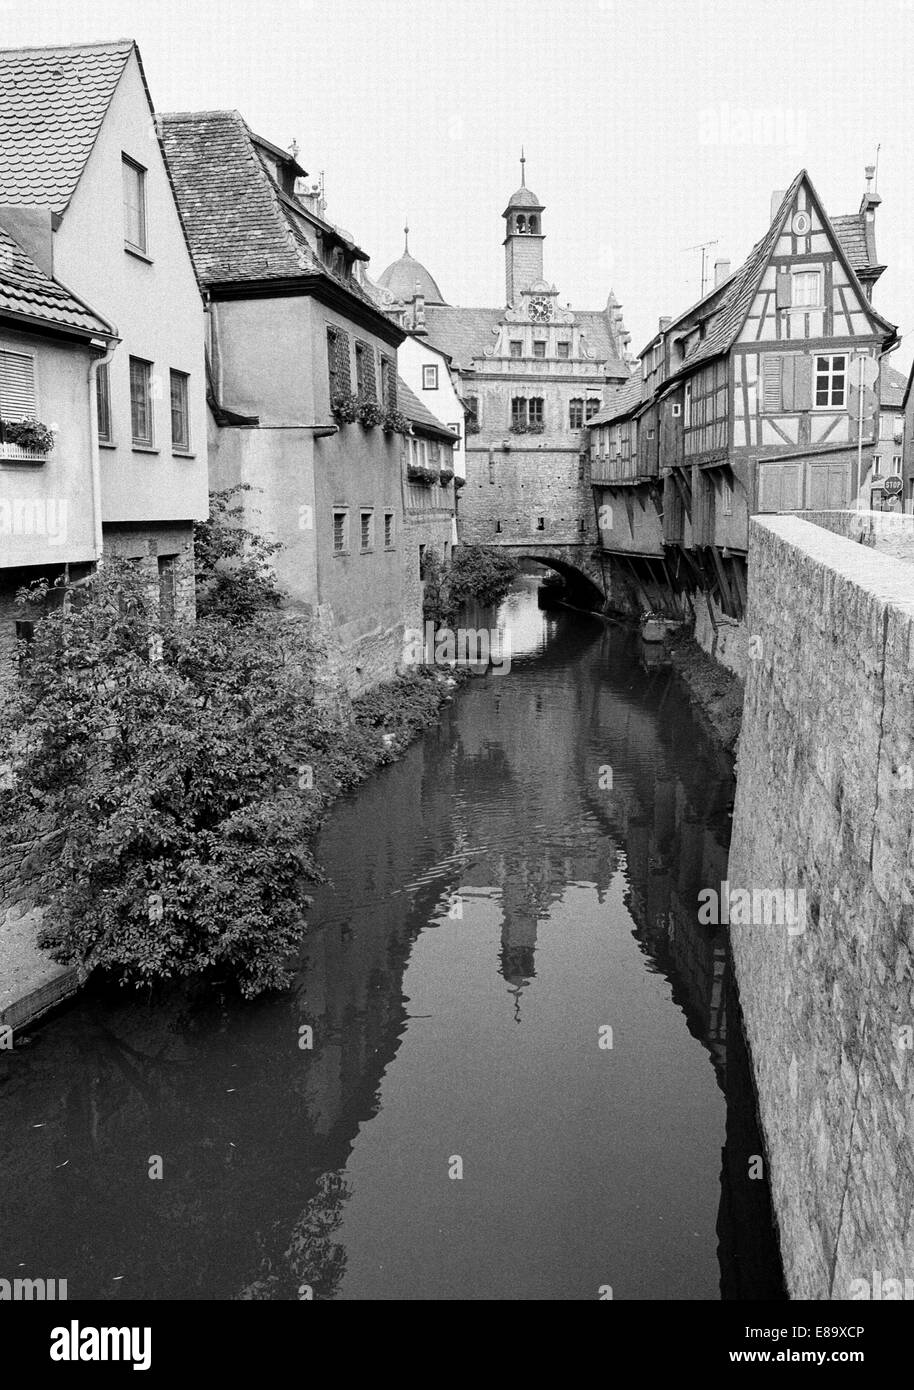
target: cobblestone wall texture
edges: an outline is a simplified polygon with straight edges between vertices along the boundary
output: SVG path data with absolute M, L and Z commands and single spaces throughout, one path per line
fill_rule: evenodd
M 914 1023 L 914 773 L 914 567 L 794 517 L 754 518 L 750 530 L 748 630 L 761 640 L 757 659 L 749 659 L 728 880 L 732 888 L 804 889 L 807 896 L 804 931 L 773 925 L 731 926 L 732 948 L 757 1083 L 788 1290 L 793 1298 L 848 1299 L 885 1280 L 914 1278 L 914 1067 L 908 1031 Z

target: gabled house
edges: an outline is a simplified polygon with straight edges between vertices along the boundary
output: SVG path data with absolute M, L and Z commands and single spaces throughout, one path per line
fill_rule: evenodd
M 0 226 L 0 684 L 13 677 L 17 638 L 29 638 L 32 621 L 17 610 L 16 591 L 39 579 L 78 581 L 100 560 L 103 545 L 100 483 L 92 381 L 117 341 L 113 326 L 40 268 Z
M 169 612 L 193 613 L 193 521 L 208 515 L 203 303 L 173 191 L 137 46 L 127 41 L 0 51 L 0 224 L 43 273 L 65 287 L 111 325 L 115 351 L 92 375 L 95 427 L 91 447 L 98 452 L 100 516 L 105 548 L 140 562 Z
M 906 476 L 904 467 L 905 445 L 905 422 L 904 405 L 908 379 L 888 363 L 882 361 L 878 384 L 878 402 L 877 437 L 872 456 L 872 468 L 864 482 L 861 495 L 861 504 L 871 510 L 912 511 L 914 507 L 914 490 L 910 476 Z M 895 492 L 898 482 L 886 483 L 888 478 L 901 480 L 900 490 Z
M 646 398 L 638 421 L 639 442 L 652 427 L 663 486 L 663 536 L 668 568 L 675 581 L 705 592 L 712 625 L 716 614 L 737 622 L 744 611 L 748 518 L 756 512 L 848 507 L 863 496 L 874 449 L 881 358 L 897 343 L 896 329 L 871 306 L 872 286 L 883 268 L 876 261 L 873 234 L 874 197 L 867 190 L 859 214 L 831 222 L 806 171 L 801 169 L 786 192 L 774 195 L 769 229 L 735 273 L 720 262 L 713 289 L 677 319 L 662 320 L 659 333 L 641 356 Z
M 401 437 L 401 452 L 403 491 L 403 547 L 407 597 L 411 609 L 422 608 L 427 560 L 432 554 L 446 564 L 449 560 L 456 540 L 455 515 L 456 463 L 455 452 L 460 438 L 455 430 L 443 424 L 402 378 L 398 385 L 399 408 L 411 424 L 411 435 Z
M 297 157 L 252 132 L 236 110 L 161 116 L 161 130 L 198 273 L 206 292 L 210 420 L 210 471 L 214 488 L 250 484 L 248 524 L 283 544 L 275 565 L 291 609 L 310 615 L 331 640 L 344 681 L 353 692 L 394 675 L 402 656 L 404 627 L 418 628 L 422 614 L 405 597 L 401 432 L 411 427 L 398 408 L 397 349 L 405 335 L 362 288 L 355 267 L 367 258 L 348 234 L 331 224 Z

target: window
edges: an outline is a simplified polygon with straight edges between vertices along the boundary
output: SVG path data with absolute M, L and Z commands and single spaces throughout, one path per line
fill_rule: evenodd
M 97 372 L 96 381 L 97 424 L 99 441 L 106 443 L 112 442 L 112 426 L 109 365 L 105 363 L 100 366 Z
M 467 434 L 474 434 L 479 432 L 480 419 L 479 408 L 479 401 L 477 396 L 468 396 L 466 399 L 466 430 Z
M 159 615 L 162 623 L 172 623 L 175 618 L 176 596 L 176 556 L 159 556 L 158 561 L 159 605 Z
M 545 520 L 544 516 L 540 516 L 536 518 L 535 527 L 536 531 L 543 531 L 545 528 Z
M 456 444 L 452 447 L 459 447 L 460 439 L 460 422 L 451 422 L 447 424 L 447 428 L 453 432 L 458 436 Z
M 438 366 L 433 364 L 431 365 L 423 365 L 422 372 L 422 384 L 424 390 L 438 390 Z
M 899 476 L 901 475 L 902 467 L 902 458 L 899 454 L 892 457 L 892 473 Z
M 881 455 L 875 455 L 873 462 L 874 463 L 873 476 L 877 477 L 881 476 Z
M 723 515 L 732 515 L 733 488 L 728 479 L 723 479 L 721 486 L 721 510 Z
M 188 451 L 190 446 L 188 398 L 188 375 L 172 369 L 170 375 L 170 389 L 172 449 Z
M 587 402 L 586 419 L 589 421 L 593 416 L 597 414 L 600 409 L 602 403 L 599 398 L 588 398 Z
M 569 427 L 572 429 L 578 429 L 582 427 L 584 423 L 584 402 L 582 398 L 573 398 L 569 404 Z
M 692 392 L 691 382 L 686 382 L 684 390 L 683 426 L 687 428 L 691 425 L 691 390 Z
M 501 520 L 496 520 L 495 525 L 495 530 L 496 534 L 502 533 L 502 524 Z
M 336 398 L 351 394 L 351 379 L 348 335 L 340 329 L 327 325 L 328 368 L 331 403 Z
M 533 347 L 533 354 L 535 359 L 545 359 L 546 355 L 546 341 L 535 341 Z
M 373 546 L 373 512 L 369 510 L 364 510 L 360 512 L 360 550 L 363 552 L 371 550 Z
M 397 406 L 396 370 L 394 360 L 381 353 L 380 362 L 381 402 L 387 409 L 396 410 Z
M 131 418 L 132 440 L 135 446 L 152 447 L 154 442 L 152 401 L 151 396 L 151 363 L 131 356 L 129 365 L 130 373 Z
M 127 246 L 144 254 L 147 250 L 146 204 L 146 170 L 125 155 L 122 159 L 124 219 L 124 238 Z
M 526 427 L 527 419 L 527 403 L 526 398 L 514 397 L 511 403 L 511 424 L 512 428 L 522 428 Z
M 333 552 L 339 554 L 348 552 L 348 512 L 344 510 L 333 510 Z
M 797 308 L 811 307 L 817 308 L 822 306 L 822 273 L 818 270 L 801 270 L 792 272 L 792 284 L 791 291 L 792 307 Z
M 521 340 L 511 340 L 509 345 L 510 357 L 514 359 L 518 359 L 522 357 L 522 351 L 523 345 Z
M 490 485 L 495 483 L 495 465 L 493 459 L 490 456 L 488 467 L 489 481 Z
M 560 341 L 557 345 L 557 355 L 559 359 L 568 359 L 570 356 L 570 343 L 566 341 Z
M 544 402 L 543 398 L 531 398 L 529 401 L 529 413 L 528 417 L 530 426 L 542 429 L 544 424 Z
M 384 517 L 384 544 L 385 548 L 390 549 L 394 547 L 394 512 L 385 512 Z
M 0 351 L 0 419 L 15 421 L 37 416 L 37 409 L 34 359 L 31 355 L 13 352 Z
M 846 392 L 846 356 L 842 354 L 829 356 L 817 356 L 815 370 L 815 408 L 841 408 L 845 406 Z
M 374 354 L 372 348 L 364 342 L 355 341 L 356 386 L 357 394 L 360 400 L 376 401 L 376 388 Z

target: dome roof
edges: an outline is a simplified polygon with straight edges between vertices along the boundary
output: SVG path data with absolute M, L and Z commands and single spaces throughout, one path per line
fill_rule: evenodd
M 533 192 L 525 186 L 521 186 L 511 196 L 507 205 L 508 209 L 521 208 L 536 210 L 542 210 L 543 206 Z
M 410 302 L 419 292 L 429 304 L 443 305 L 445 302 L 439 288 L 428 270 L 406 250 L 399 259 L 386 268 L 379 278 L 378 283 L 381 288 L 389 290 L 397 301 Z

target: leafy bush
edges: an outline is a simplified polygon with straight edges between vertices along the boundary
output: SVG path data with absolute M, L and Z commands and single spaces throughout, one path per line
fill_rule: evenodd
M 123 983 L 139 985 L 213 972 L 235 979 L 245 997 L 286 985 L 306 927 L 307 886 L 321 879 L 311 844 L 330 799 L 391 758 L 434 715 L 445 689 L 436 671 L 418 671 L 356 700 L 349 718 L 315 699 L 315 677 L 321 656 L 304 619 L 276 612 L 277 592 L 268 566 L 272 546 L 235 523 L 239 510 L 231 493 L 214 496 L 212 517 L 199 528 L 200 619 L 196 624 L 161 626 L 157 603 L 141 571 L 116 557 L 55 607 L 43 582 L 21 596 L 26 607 L 46 613 L 22 653 L 21 675 L 0 708 L 0 832 L 0 856 L 15 844 L 42 841 L 47 850 L 42 887 L 42 944 L 61 962 L 110 972 Z
M 461 545 L 453 553 L 448 579 L 448 585 L 451 601 L 458 606 L 474 601 L 486 606 L 497 604 L 504 598 L 519 572 L 519 566 L 511 556 L 496 548 L 477 545 Z
M 358 419 L 363 426 L 371 428 L 382 424 L 385 417 L 385 409 L 374 400 L 366 399 L 361 399 L 358 406 Z
M 250 485 L 243 484 L 210 494 L 210 513 L 207 521 L 195 523 L 194 533 L 195 555 L 195 581 L 198 617 L 223 617 L 235 622 L 246 622 L 263 609 L 277 609 L 282 599 L 272 566 L 273 558 L 282 548 L 280 543 L 269 541 L 245 527 L 242 520 L 244 513 L 243 494 L 255 491 Z

